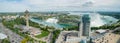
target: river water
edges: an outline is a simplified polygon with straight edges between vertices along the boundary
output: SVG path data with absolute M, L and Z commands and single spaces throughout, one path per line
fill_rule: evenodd
M 90 22 L 91 21 L 90 23 L 91 27 L 97 27 L 101 26 L 105 24 L 109 24 L 114 23 L 118 21 L 119 20 L 110 16 L 105 16 L 101 15 L 98 13 L 83 13 L 79 12 L 75 13 L 74 12 L 70 12 L 69 16 L 70 15 L 80 15 L 78 16 L 82 15 L 89 14 L 90 19 L 91 18 Z M 30 20 L 39 24 L 47 25 L 48 26 L 52 26 L 56 28 L 62 28 L 67 26 L 71 26 L 66 24 L 65 24 L 51 23 L 37 19 L 35 19 L 31 18 Z
M 33 22 L 40 24 L 42 24 L 46 26 L 53 26 L 53 27 L 61 29 L 62 28 L 70 26 L 71 25 L 65 24 L 61 24 L 55 23 L 51 23 L 44 21 L 43 21 L 39 19 L 30 18 L 32 19 L 29 19 Z

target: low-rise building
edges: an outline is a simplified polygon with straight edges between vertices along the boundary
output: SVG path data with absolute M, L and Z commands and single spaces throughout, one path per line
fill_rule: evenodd
M 112 33 L 107 33 L 101 37 L 99 37 L 95 39 L 92 40 L 92 43 L 118 43 L 120 40 L 120 35 Z
M 95 33 L 102 33 L 109 32 L 109 30 L 100 29 L 95 31 L 97 32 Z
M 30 27 L 29 29 L 30 35 L 36 36 L 37 35 L 41 34 L 41 32 L 39 28 Z

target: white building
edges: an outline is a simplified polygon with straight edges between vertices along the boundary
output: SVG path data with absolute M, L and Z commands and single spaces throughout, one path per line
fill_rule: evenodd
M 95 31 L 98 33 L 104 33 L 108 31 L 106 30 L 100 29 Z
M 6 35 L 2 33 L 0 33 L 0 39 L 4 39 L 7 38 L 7 35 Z

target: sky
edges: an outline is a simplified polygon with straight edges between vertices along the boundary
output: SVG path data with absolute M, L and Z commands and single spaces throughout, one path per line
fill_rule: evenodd
M 22 12 L 26 10 L 33 11 L 120 11 L 120 0 L 0 0 L 0 12 Z

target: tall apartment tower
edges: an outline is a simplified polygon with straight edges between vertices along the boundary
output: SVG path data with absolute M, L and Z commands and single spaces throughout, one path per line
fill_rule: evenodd
M 83 28 L 83 36 L 90 36 L 91 29 L 90 26 L 90 19 L 89 15 L 84 15 L 82 16 Z
M 29 12 L 30 11 L 26 10 L 25 13 L 26 25 L 28 28 L 29 26 Z
M 90 20 L 89 15 L 83 15 L 81 18 L 79 24 L 78 22 L 79 30 L 78 37 L 84 36 L 88 36 L 89 38 L 91 30 L 90 27 Z

